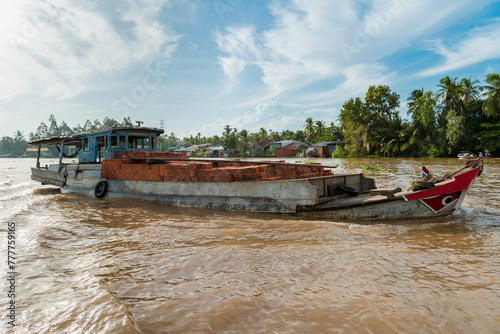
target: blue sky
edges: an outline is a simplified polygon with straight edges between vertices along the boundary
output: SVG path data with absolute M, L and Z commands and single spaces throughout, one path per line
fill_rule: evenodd
M 413 89 L 434 90 L 443 76 L 484 80 L 487 74 L 500 71 L 500 1 L 436 0 L 269 0 L 143 0 L 105 1 L 20 0 L 1 2 L 0 10 L 0 136 L 12 136 L 15 130 L 34 132 L 41 121 L 47 122 L 50 114 L 72 126 L 94 119 L 130 117 L 133 121 L 140 120 L 147 126 L 159 126 L 164 119 L 165 130 L 181 137 L 200 132 L 204 135 L 220 134 L 225 125 L 251 131 L 264 127 L 268 130 L 302 129 L 306 118 L 336 123 L 343 103 L 351 97 L 363 97 L 370 85 L 385 84 L 401 96 L 401 114 L 406 117 L 406 99 Z

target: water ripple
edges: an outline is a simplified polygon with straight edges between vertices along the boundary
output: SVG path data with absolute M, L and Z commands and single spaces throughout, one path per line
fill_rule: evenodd
M 295 217 L 175 208 L 138 200 L 104 200 L 43 190 L 27 176 L 17 171 L 27 166 L 25 160 L 12 160 L 9 164 L 11 175 L 0 176 L 0 187 L 8 188 L 2 195 L 2 222 L 16 222 L 19 236 L 19 328 L 19 333 L 376 333 L 427 332 L 452 333 L 498 333 L 500 301 L 500 205 L 496 199 L 500 191 L 500 183 L 489 176 L 476 182 L 467 199 L 467 205 L 452 216 L 430 220 L 408 220 L 375 224 L 359 222 L 333 222 L 305 220 Z M 342 170 L 355 171 L 362 164 L 378 165 L 393 172 L 370 172 L 381 186 L 391 186 L 403 178 L 409 182 L 419 175 L 420 165 L 425 164 L 432 170 L 453 170 L 458 162 L 451 159 L 413 159 L 345 160 L 321 161 L 327 164 L 340 163 Z M 493 163 L 487 166 L 486 175 L 499 175 L 500 165 Z

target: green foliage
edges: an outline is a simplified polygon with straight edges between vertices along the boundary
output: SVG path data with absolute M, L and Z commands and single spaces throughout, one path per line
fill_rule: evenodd
M 307 118 L 304 130 L 305 140 L 308 142 L 315 142 L 316 135 L 312 118 Z
M 340 113 L 340 118 L 342 129 L 344 132 L 347 143 L 347 150 L 350 152 L 351 156 L 360 157 L 370 153 L 366 149 L 369 145 L 369 135 L 370 131 L 369 116 L 366 110 L 365 104 L 358 98 L 352 98 L 345 102 Z
M 122 122 L 119 122 L 114 119 L 105 117 L 102 123 L 97 119 L 93 121 L 87 120 L 82 127 L 80 124 L 71 129 L 64 121 L 59 125 L 54 115 L 50 115 L 49 120 L 49 126 L 43 122 L 41 122 L 36 131 L 29 134 L 30 141 L 45 138 L 56 136 L 67 136 L 80 133 L 98 130 L 110 127 L 116 124 L 120 126 L 131 126 L 132 124 L 130 117 L 124 118 Z
M 351 154 L 351 156 L 358 157 L 383 153 L 388 155 L 401 151 L 401 147 L 404 143 L 405 137 L 409 136 L 408 124 L 399 117 L 399 112 L 395 109 L 399 107 L 399 95 L 392 92 L 388 86 L 370 86 L 366 94 L 364 103 L 358 96 L 356 99 L 352 98 L 343 105 L 340 115 L 340 119 L 347 143 L 347 149 Z
M 441 112 L 442 108 L 438 105 L 435 95 L 431 91 L 427 91 L 421 96 L 415 99 L 407 112 L 412 115 L 412 124 L 411 128 L 412 132 L 411 136 L 406 143 L 401 146 L 401 151 L 410 152 L 414 156 L 430 156 L 442 151 L 440 146 L 446 142 L 445 134 L 446 133 L 439 129 L 439 121 L 441 117 Z
M 461 142 L 465 135 L 465 127 L 464 129 L 465 117 L 457 115 L 456 111 L 452 109 L 448 113 L 446 117 L 447 121 L 446 136 L 449 145 L 448 149 L 450 154 L 456 150 Z
M 392 172 L 392 171 L 382 168 L 378 167 L 374 167 L 370 165 L 365 165 L 364 167 L 363 165 L 363 170 L 370 171 L 379 171 L 388 172 Z
M 365 97 L 365 102 L 368 109 L 375 113 L 379 114 L 381 120 L 392 120 L 397 114 L 396 110 L 400 104 L 399 100 L 400 96 L 394 92 L 392 92 L 388 86 L 381 85 L 377 86 L 371 86 L 369 87 Z
M 311 164 L 315 162 L 313 159 L 306 159 L 304 160 L 300 160 L 296 161 L 296 163 Z
M 341 146 L 337 145 L 336 144 L 336 148 L 334 152 L 333 152 L 331 157 L 334 158 L 347 158 L 348 154 L 347 153 Z
M 481 151 L 487 149 L 491 152 L 500 152 L 500 122 L 495 123 L 485 123 L 481 124 L 482 131 L 479 132 L 476 136 L 480 143 L 476 148 Z M 495 156 L 498 156 L 498 153 L 496 153 Z
M 491 119 L 496 120 L 500 120 L 500 77 L 498 73 L 493 73 L 487 76 L 486 82 L 490 85 L 485 86 L 486 92 L 486 98 L 483 104 L 483 111 L 486 116 Z
M 16 131 L 13 137 L 5 136 L 0 139 L 0 156 L 17 157 L 21 157 L 29 146 L 29 144 L 24 140 L 24 136 L 22 132 Z

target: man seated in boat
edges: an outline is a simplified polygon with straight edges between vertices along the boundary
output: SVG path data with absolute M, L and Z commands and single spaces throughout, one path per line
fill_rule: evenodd
M 118 145 L 118 149 L 126 149 L 130 147 L 129 142 L 128 144 L 125 140 L 125 137 L 124 136 L 120 136 L 120 140 Z

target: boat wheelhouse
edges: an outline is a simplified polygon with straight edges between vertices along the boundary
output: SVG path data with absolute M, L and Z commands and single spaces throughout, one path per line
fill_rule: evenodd
M 163 129 L 129 126 L 115 126 L 115 127 L 69 136 L 54 137 L 32 141 L 30 144 L 34 146 L 38 146 L 38 152 L 37 159 L 40 158 L 41 147 L 45 145 L 56 145 L 60 153 L 60 162 L 65 157 L 78 157 L 78 164 L 90 164 L 99 163 L 104 159 L 121 159 L 125 151 L 157 152 L 157 139 L 164 131 Z M 65 152 L 68 146 L 73 146 L 77 149 L 73 154 Z M 39 161 L 37 165 L 39 168 Z

